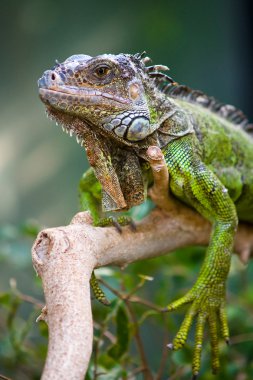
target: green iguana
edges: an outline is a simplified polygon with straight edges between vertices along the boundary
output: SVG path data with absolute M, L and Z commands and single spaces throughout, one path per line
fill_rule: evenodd
M 57 62 L 51 70 L 47 70 L 39 80 L 39 92 L 41 100 L 45 103 L 48 115 L 61 124 L 70 135 L 74 134 L 85 148 L 90 164 L 94 168 L 84 175 L 82 182 L 83 199 L 98 223 L 100 218 L 97 208 L 100 198 L 98 180 L 102 187 L 102 199 L 103 211 L 124 210 L 141 203 L 146 199 L 146 188 L 152 184 L 152 177 L 144 164 L 147 159 L 146 152 L 149 146 L 158 146 L 163 152 L 170 176 L 170 192 L 181 201 L 192 207 L 212 223 L 213 228 L 205 259 L 196 282 L 186 295 L 168 305 L 167 310 L 172 311 L 186 304 L 190 304 L 185 318 L 170 348 L 177 350 L 185 344 L 192 322 L 196 317 L 196 336 L 193 357 L 193 380 L 199 374 L 204 327 L 207 321 L 209 326 L 212 352 L 212 369 L 215 374 L 219 368 L 217 319 L 224 339 L 229 343 L 229 331 L 225 309 L 226 281 L 229 271 L 234 237 L 239 219 L 253 224 L 253 139 L 251 133 L 253 129 L 242 112 L 230 105 L 221 104 L 199 91 L 195 91 L 176 83 L 165 72 L 168 68 L 162 65 L 147 66 L 150 59 L 143 54 L 131 55 L 127 54 L 111 55 L 104 54 L 96 57 L 85 55 L 73 55 L 62 63 Z

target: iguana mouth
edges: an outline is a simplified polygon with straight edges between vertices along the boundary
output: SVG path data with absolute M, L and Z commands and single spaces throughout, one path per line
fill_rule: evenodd
M 74 87 L 66 87 L 58 89 L 59 88 L 47 88 L 39 87 L 39 94 L 42 101 L 53 106 L 58 104 L 60 102 L 70 104 L 88 104 L 90 105 L 101 104 L 101 98 L 103 98 L 103 104 L 107 100 L 116 102 L 122 104 L 130 104 L 129 100 L 124 98 L 107 93 L 102 92 L 98 90 L 88 89 L 86 88 L 78 89 Z M 110 103 L 108 102 L 108 106 Z

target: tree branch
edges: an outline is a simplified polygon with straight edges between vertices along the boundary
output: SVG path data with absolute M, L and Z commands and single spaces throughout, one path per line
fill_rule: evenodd
M 155 184 L 151 192 L 152 199 L 167 212 L 156 209 L 146 218 L 137 224 L 137 231 L 133 233 L 128 226 L 124 227 L 121 235 L 112 227 L 93 227 L 91 218 L 88 212 L 78 213 L 69 226 L 47 229 L 40 232 L 33 246 L 32 257 L 35 269 L 42 280 L 46 304 L 39 319 L 44 319 L 49 325 L 49 343 L 47 359 L 41 380 L 66 380 L 70 378 L 74 380 L 83 380 L 87 369 L 92 349 L 93 331 L 90 297 L 89 279 L 94 268 L 109 265 L 115 265 L 123 267 L 135 261 L 151 258 L 169 253 L 178 248 L 194 245 L 208 245 L 211 228 L 210 223 L 201 217 L 198 213 L 178 202 L 159 195 L 164 193 L 164 189 L 168 182 L 168 178 L 164 183 L 162 172 L 164 168 L 163 158 L 151 146 L 150 157 L 151 166 L 154 171 Z M 244 263 L 253 253 L 253 228 L 248 225 L 240 225 L 235 240 L 235 249 Z

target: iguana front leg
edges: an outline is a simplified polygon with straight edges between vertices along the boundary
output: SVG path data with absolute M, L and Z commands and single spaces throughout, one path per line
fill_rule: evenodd
M 131 218 L 127 216 L 122 215 L 116 220 L 111 217 L 103 217 L 101 207 L 102 202 L 101 185 L 97 179 L 94 172 L 92 168 L 89 168 L 83 175 L 80 181 L 79 186 L 79 194 L 81 206 L 82 210 L 88 210 L 91 214 L 94 226 L 105 226 L 114 225 L 121 233 L 121 226 L 128 224 L 130 224 L 133 230 L 135 229 L 135 225 L 133 223 Z M 100 302 L 105 305 L 109 305 L 110 303 L 106 297 L 103 291 L 100 287 L 94 272 L 93 270 L 91 277 L 90 284 L 93 292 L 96 299 Z
M 217 372 L 219 368 L 217 320 L 220 321 L 222 334 L 227 342 L 229 338 L 229 333 L 225 309 L 225 297 L 226 281 L 230 266 L 234 235 L 237 225 L 237 216 L 235 206 L 226 189 L 212 171 L 202 162 L 193 144 L 191 135 L 172 141 L 164 152 L 165 159 L 170 175 L 170 188 L 175 196 L 195 208 L 199 213 L 212 222 L 213 226 L 210 242 L 198 279 L 192 288 L 186 295 L 166 306 L 168 311 L 175 310 L 185 304 L 190 304 L 184 320 L 173 342 L 169 347 L 177 350 L 184 345 L 194 318 L 197 317 L 195 345 L 193 359 L 193 378 L 195 379 L 199 373 L 204 327 L 207 321 L 209 325 L 211 344 L 213 373 Z
M 80 202 L 82 210 L 88 210 L 91 214 L 93 221 L 94 226 L 99 223 L 101 211 L 101 186 L 96 177 L 92 168 L 89 168 L 83 175 L 80 181 L 79 186 L 79 192 Z M 94 271 L 93 271 L 91 276 L 90 283 L 93 292 L 96 299 L 105 305 L 109 305 L 110 303 L 106 297 L 103 291 L 99 285 L 96 277 Z

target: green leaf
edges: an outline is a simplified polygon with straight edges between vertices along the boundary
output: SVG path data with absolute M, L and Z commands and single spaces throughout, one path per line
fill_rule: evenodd
M 38 234 L 41 228 L 41 227 L 37 222 L 32 220 L 29 220 L 27 221 L 21 225 L 21 228 L 20 228 L 22 235 L 33 237 L 35 238 Z
M 10 293 L 3 293 L 1 294 L 0 295 L 0 304 L 7 306 L 10 304 L 11 297 Z
M 9 312 L 7 319 L 7 325 L 10 330 L 12 330 L 14 327 L 14 319 L 17 313 L 19 307 L 21 303 L 21 301 L 17 296 L 13 295 L 11 295 L 11 297 L 9 307 L 10 307 Z
M 127 314 L 125 308 L 121 304 L 118 308 L 116 316 L 116 330 L 117 342 L 109 349 L 108 353 L 111 357 L 115 359 L 119 359 L 127 350 L 129 341 L 129 323 Z
M 108 355 L 109 354 L 105 352 L 105 353 L 100 354 L 98 360 L 98 364 L 102 367 L 108 370 L 110 370 L 114 368 L 117 364 L 116 360 Z
M 38 324 L 39 329 L 41 336 L 46 337 L 44 338 L 48 338 L 48 324 L 47 326 L 46 322 L 42 321 L 39 321 Z

